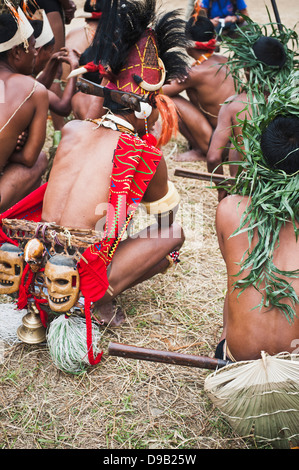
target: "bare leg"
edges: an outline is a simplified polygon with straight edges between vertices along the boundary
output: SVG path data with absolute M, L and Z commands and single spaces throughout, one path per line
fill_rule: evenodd
M 34 166 L 30 168 L 24 166 L 20 164 L 9 164 L 5 169 L 3 174 L 0 178 L 0 188 L 1 206 L 0 211 L 1 213 L 11 207 L 30 193 L 39 187 L 41 183 L 41 178 L 47 167 L 48 161 L 45 153 L 41 152 Z
M 94 304 L 94 309 L 93 313 L 106 324 L 109 323 L 110 326 L 117 326 L 124 321 L 124 317 L 119 310 L 115 319 L 114 316 L 112 301 L 116 296 L 127 289 L 144 281 L 163 271 L 168 267 L 169 263 L 166 257 L 172 250 L 179 250 L 184 241 L 184 236 L 181 228 L 178 224 L 174 223 L 170 228 L 159 229 L 156 225 L 146 228 L 133 238 L 129 238 L 120 243 L 114 256 L 109 277 L 109 282 L 114 291 L 113 298 L 107 293 L 101 300 Z
M 219 342 L 226 338 L 227 329 L 227 325 L 228 307 L 228 295 L 227 293 L 224 301 L 223 316 L 223 329 Z
M 201 161 L 205 160 L 213 130 L 212 126 L 202 112 L 194 106 L 191 102 L 180 96 L 172 98 L 178 110 L 179 120 L 179 127 L 180 131 L 190 144 L 192 150 L 186 152 L 175 157 L 175 161 Z

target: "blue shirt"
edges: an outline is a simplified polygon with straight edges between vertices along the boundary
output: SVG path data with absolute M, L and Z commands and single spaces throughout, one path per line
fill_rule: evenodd
M 217 0 L 212 2 L 211 13 L 210 11 L 209 18 L 213 18 L 217 17 L 224 18 L 227 16 L 232 16 L 234 13 L 233 5 L 230 0 Z M 244 0 L 237 0 L 236 2 L 238 10 L 242 10 L 247 8 L 247 6 Z M 201 6 L 208 9 L 210 5 L 210 0 L 202 0 L 201 2 Z

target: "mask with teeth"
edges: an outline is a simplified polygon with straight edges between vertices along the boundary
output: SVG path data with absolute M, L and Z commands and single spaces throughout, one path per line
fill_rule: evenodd
M 76 268 L 76 262 L 72 257 L 64 255 L 55 255 L 47 261 L 44 273 L 46 285 L 48 292 L 48 301 L 50 309 L 54 312 L 67 312 L 75 305 L 79 297 L 80 285 L 79 274 Z
M 11 294 L 17 292 L 19 288 L 23 271 L 23 267 L 24 263 L 23 258 L 23 252 L 16 246 L 12 244 L 8 243 L 4 243 L 0 248 L 0 294 Z

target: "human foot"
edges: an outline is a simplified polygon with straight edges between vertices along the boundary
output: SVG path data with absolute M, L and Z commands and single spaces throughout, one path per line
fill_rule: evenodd
M 202 154 L 200 150 L 192 150 L 179 154 L 174 157 L 174 161 L 181 162 L 191 162 L 202 161 L 206 161 L 206 159 L 204 155 Z
M 125 319 L 125 315 L 121 308 L 116 306 L 111 302 L 106 304 L 98 306 L 94 305 L 93 314 L 100 323 L 107 326 L 112 327 L 117 327 L 124 323 Z

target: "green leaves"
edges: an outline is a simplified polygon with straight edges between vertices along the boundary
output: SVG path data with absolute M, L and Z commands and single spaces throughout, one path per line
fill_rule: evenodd
M 240 289 L 240 295 L 248 286 L 254 286 L 263 296 L 262 303 L 256 307 L 277 307 L 291 323 L 295 314 L 294 308 L 299 302 L 298 297 L 290 282 L 284 278 L 299 277 L 299 269 L 294 271 L 280 271 L 273 263 L 273 252 L 279 245 L 279 236 L 281 228 L 286 224 L 292 224 L 297 241 L 299 234 L 299 171 L 290 175 L 281 170 L 274 170 L 268 166 L 261 152 L 260 143 L 261 135 L 269 123 L 278 115 L 294 115 L 298 117 L 299 111 L 298 103 L 294 104 L 293 98 L 298 97 L 299 83 L 299 72 L 294 70 L 283 84 L 276 84 L 270 88 L 269 96 L 265 98 L 264 90 L 257 86 L 251 86 L 247 94 L 248 102 L 243 104 L 248 117 L 243 121 L 237 116 L 238 126 L 242 125 L 243 139 L 243 149 L 238 143 L 235 137 L 231 138 L 232 144 L 243 156 L 234 187 L 225 188 L 230 193 L 236 193 L 251 198 L 243 215 L 239 227 L 231 236 L 234 237 L 244 232 L 248 233 L 249 249 L 244 254 L 237 277 L 242 276 L 245 271 L 250 270 L 249 274 L 234 283 L 235 288 Z M 258 234 L 258 243 L 251 249 L 251 245 L 254 233 Z

